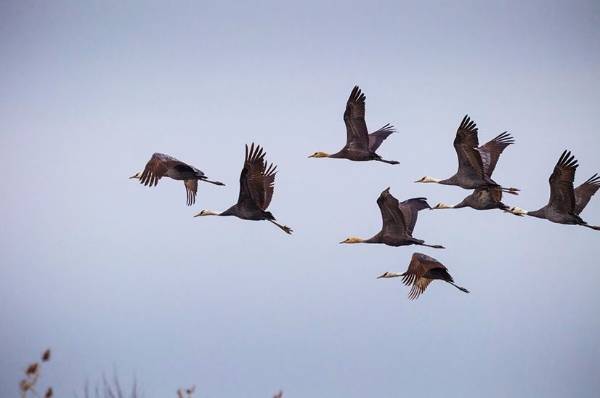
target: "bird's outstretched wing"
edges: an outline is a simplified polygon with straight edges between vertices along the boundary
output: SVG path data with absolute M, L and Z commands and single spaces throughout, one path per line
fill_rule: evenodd
M 140 182 L 146 186 L 156 186 L 159 180 L 166 175 L 167 171 L 172 167 L 182 173 L 191 173 L 202 174 L 199 170 L 195 169 L 191 166 L 168 155 L 158 153 L 154 153 L 151 158 L 147 163 L 140 177 Z
M 407 224 L 402 212 L 400 209 L 400 205 L 398 201 L 389 191 L 390 188 L 388 188 L 382 192 L 377 200 L 377 203 L 380 209 L 382 217 L 382 233 L 387 235 L 400 236 L 407 234 Z
M 567 214 L 573 214 L 575 210 L 575 197 L 573 184 L 576 170 L 578 166 L 577 161 L 570 151 L 565 150 L 559 159 L 549 180 L 550 187 L 551 191 L 549 203 L 548 205 L 557 211 Z
M 582 184 L 576 188 L 574 192 L 575 198 L 575 210 L 574 212 L 577 216 L 581 213 L 589 202 L 592 196 L 597 192 L 600 187 L 600 176 L 597 175 L 599 174 L 595 174 Z
M 355 85 L 347 101 L 346 108 L 344 114 L 344 120 L 347 132 L 347 139 L 345 148 L 355 150 L 368 151 L 369 145 L 369 141 L 368 132 L 365 120 L 365 101 L 366 97 L 361 91 L 359 87 Z
M 419 197 L 421 198 L 415 198 L 409 199 L 400 203 L 399 207 L 404 219 L 405 220 L 408 234 L 412 236 L 413 231 L 418 217 L 418 211 L 425 209 L 430 207 L 425 198 Z
M 413 285 L 409 293 L 409 299 L 413 300 L 419 297 L 426 289 L 433 279 L 427 278 L 426 275 L 431 272 L 437 270 L 446 270 L 446 267 L 438 261 L 431 257 L 421 253 L 414 253 L 412 257 L 411 261 L 407 270 L 403 275 L 402 282 L 408 286 Z
M 194 204 L 195 202 L 196 197 L 197 193 L 198 181 L 197 179 L 188 179 L 183 181 L 186 189 L 187 199 L 187 205 L 190 206 Z
M 260 145 L 255 146 L 253 142 L 250 148 L 246 144 L 245 151 L 245 160 L 243 169 L 240 176 L 240 194 L 238 200 L 238 204 L 250 202 L 262 210 L 266 210 L 268 207 L 272 198 L 274 187 L 274 181 L 276 173 L 276 168 L 273 164 L 267 165 L 264 158 L 266 154 Z
M 515 142 L 513 137 L 508 132 L 504 132 L 485 144 L 477 148 L 481 158 L 485 176 L 491 177 L 501 154 L 505 148 Z
M 151 158 L 147 163 L 141 175 L 140 179 L 140 183 L 146 186 L 153 186 L 157 185 L 158 181 L 165 175 L 168 169 L 167 162 L 170 157 L 166 155 L 158 153 L 154 153 Z
M 374 132 L 368 135 L 369 149 L 371 152 L 375 152 L 386 138 L 390 135 L 396 132 L 394 127 L 390 124 L 386 124 L 386 125 Z
M 465 115 L 457 131 L 455 139 L 453 144 L 457 154 L 459 167 L 458 169 L 458 173 L 484 177 L 484 168 L 482 160 L 477 148 L 479 144 L 478 137 L 478 129 L 475 122 L 471 120 L 469 116 Z

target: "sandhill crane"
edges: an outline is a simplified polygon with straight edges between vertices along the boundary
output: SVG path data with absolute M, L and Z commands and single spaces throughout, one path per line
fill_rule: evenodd
M 240 177 L 240 191 L 237 203 L 221 213 L 214 212 L 209 210 L 203 210 L 193 217 L 204 216 L 234 216 L 246 220 L 266 220 L 274 224 L 288 234 L 293 233 L 292 229 L 284 225 L 277 223 L 275 218 L 272 213 L 266 210 L 270 203 L 273 195 L 276 167 L 272 163 L 268 166 L 264 158 L 266 154 L 260 146 L 255 146 L 253 142 L 249 150 L 247 144 L 245 148 L 245 159 L 243 168 Z
M 486 187 L 475 189 L 474 192 L 465 198 L 459 203 L 455 205 L 450 205 L 443 203 L 439 203 L 431 209 L 457 209 L 466 207 L 470 207 L 477 210 L 499 209 L 509 211 L 509 207 L 502 203 L 502 192 L 500 187 L 494 186 L 490 187 Z
M 421 253 L 414 253 L 410 263 L 406 272 L 402 273 L 386 272 L 378 277 L 378 279 L 387 278 L 402 277 L 402 282 L 407 286 L 412 285 L 408 298 L 413 300 L 419 297 L 426 289 L 429 284 L 434 280 L 442 280 L 454 286 L 465 293 L 469 293 L 468 290 L 455 284 L 452 277 L 448 272 L 446 267 L 436 259 Z
M 430 208 L 425 198 L 412 198 L 401 203 L 389 192 L 390 188 L 388 186 L 379 196 L 377 203 L 380 209 L 383 221 L 383 225 L 381 231 L 369 239 L 363 239 L 356 237 L 350 237 L 341 242 L 346 244 L 365 243 L 380 243 L 392 246 L 418 245 L 441 249 L 445 248 L 440 245 L 428 245 L 422 240 L 414 238 L 412 235 L 417 219 L 418 211 L 423 209 Z
M 194 204 L 197 192 L 198 180 L 217 185 L 224 186 L 222 182 L 209 180 L 203 172 L 192 166 L 170 156 L 160 153 L 154 153 L 144 168 L 143 172 L 139 172 L 129 178 L 132 179 L 139 179 L 140 183 L 151 187 L 156 186 L 161 178 L 166 176 L 175 180 L 183 180 L 186 189 L 188 206 Z
M 388 124 L 373 133 L 369 134 L 365 120 L 365 101 L 366 97 L 361 91 L 359 87 L 355 86 L 349 96 L 344 114 L 344 120 L 347 132 L 346 145 L 339 152 L 330 155 L 324 152 L 316 152 L 308 157 L 315 158 L 341 158 L 356 161 L 367 161 L 372 160 L 384 162 L 390 164 L 398 164 L 398 161 L 391 161 L 382 159 L 379 155 L 375 153 L 383 141 L 391 134 L 395 132 L 394 127 Z
M 459 203 L 455 205 L 448 205 L 444 203 L 439 203 L 431 209 L 455 209 L 469 207 L 479 210 L 502 209 L 500 210 L 510 211 L 510 207 L 502 203 L 502 188 L 497 186 L 486 186 L 475 189 L 474 192 L 465 198 Z M 481 151 L 482 159 L 487 159 L 489 160 L 488 167 L 484 167 L 484 173 L 487 177 L 491 178 L 500 155 L 506 147 L 514 143 L 513 137 L 505 131 L 483 146 Z
M 565 150 L 561 155 L 549 179 L 550 189 L 550 198 L 547 205 L 538 210 L 529 212 L 514 206 L 509 210 L 514 214 L 523 216 L 527 215 L 538 218 L 546 219 L 555 223 L 575 225 L 579 225 L 596 230 L 600 230 L 600 226 L 592 226 L 587 224 L 579 215 L 586 206 L 592 197 L 600 187 L 600 176 L 595 174 L 581 185 L 575 189 L 573 184 L 578 163 L 570 151 Z
M 475 189 L 490 186 L 499 186 L 496 182 L 491 179 L 491 175 L 501 154 L 505 147 L 513 143 L 513 138 L 506 132 L 502 133 L 484 145 L 478 147 L 479 143 L 478 138 L 478 129 L 475 123 L 466 114 L 457 130 L 454 146 L 458 159 L 458 170 L 452 177 L 442 180 L 427 176 L 423 177 L 415 182 L 420 183 L 434 183 L 459 186 L 465 189 Z M 519 189 L 513 188 L 505 188 L 501 187 L 501 191 L 512 194 L 518 194 Z

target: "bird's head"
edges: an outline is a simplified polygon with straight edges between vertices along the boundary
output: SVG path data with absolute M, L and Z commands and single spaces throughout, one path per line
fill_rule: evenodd
M 139 179 L 141 178 L 141 174 L 142 173 L 138 172 L 133 175 L 134 176 L 129 177 L 129 179 Z
M 209 210 L 203 210 L 200 212 L 193 216 L 195 217 L 204 216 L 214 216 L 219 215 L 219 213 Z
M 505 212 L 511 213 L 511 214 L 522 217 L 528 214 L 529 213 L 525 210 L 521 208 L 514 206 L 505 210 Z
M 415 183 L 439 183 L 441 180 L 431 177 L 427 176 L 425 176 L 415 181 Z
M 325 158 L 330 156 L 330 155 L 324 152 L 316 152 L 309 156 L 309 158 Z
M 402 274 L 397 273 L 393 272 L 386 272 L 381 275 L 377 277 L 377 279 L 388 278 L 392 278 L 401 276 Z
M 435 209 L 451 209 L 455 206 L 453 206 L 443 203 L 439 203 L 433 207 L 432 210 Z
M 356 237 L 349 237 L 344 240 L 338 243 L 343 244 L 351 244 L 362 243 L 363 241 L 363 239 Z

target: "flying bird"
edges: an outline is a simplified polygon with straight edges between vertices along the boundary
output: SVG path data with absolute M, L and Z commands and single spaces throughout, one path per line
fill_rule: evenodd
M 386 272 L 378 277 L 378 279 L 387 278 L 402 277 L 402 282 L 408 286 L 412 285 L 408 298 L 413 300 L 419 297 L 433 280 L 442 280 L 454 286 L 465 293 L 469 293 L 468 290 L 455 284 L 453 279 L 444 265 L 437 260 L 431 257 L 421 253 L 414 253 L 407 271 L 403 273 Z
M 243 168 L 240 177 L 240 191 L 237 203 L 221 213 L 214 212 L 209 210 L 203 210 L 193 217 L 204 216 L 234 216 L 246 220 L 266 220 L 274 224 L 288 234 L 292 234 L 293 230 L 286 226 L 278 223 L 272 213 L 267 210 L 273 196 L 276 168 L 273 164 L 267 165 L 265 158 L 266 154 L 260 146 L 255 146 L 253 142 L 250 148 L 246 144 L 245 151 L 245 159 Z
M 500 209 L 509 212 L 511 208 L 503 203 L 502 202 L 502 191 L 500 187 L 496 186 L 492 186 L 488 187 L 476 188 L 473 193 L 469 195 L 456 205 L 450 205 L 443 203 L 439 203 L 431 209 L 433 210 L 440 209 L 456 209 L 468 207 L 478 210 Z
M 359 87 L 355 85 L 347 101 L 344 117 L 347 135 L 346 140 L 346 145 L 338 152 L 334 154 L 330 154 L 323 152 L 316 152 L 308 158 L 341 158 L 356 161 L 366 161 L 373 160 L 383 162 L 390 164 L 398 164 L 398 161 L 392 161 L 383 159 L 375 152 L 386 138 L 395 131 L 393 125 L 387 124 L 373 133 L 369 134 L 365 120 L 365 101 L 366 97 L 361 91 Z
M 160 153 L 154 153 L 144 168 L 143 172 L 139 172 L 129 178 L 132 179 L 139 179 L 140 183 L 146 186 L 156 186 L 161 178 L 166 176 L 176 180 L 183 180 L 186 189 L 187 199 L 187 205 L 190 206 L 195 203 L 197 191 L 198 181 L 201 181 L 217 185 L 224 186 L 222 182 L 209 180 L 203 172 L 192 166 L 170 156 Z
M 600 226 L 593 226 L 589 225 L 579 216 L 586 206 L 592 197 L 600 187 L 600 176 L 595 174 L 574 190 L 574 181 L 576 169 L 579 166 L 577 161 L 570 151 L 565 150 L 561 155 L 549 179 L 550 189 L 550 198 L 548 204 L 540 209 L 535 211 L 526 211 L 517 207 L 513 207 L 509 210 L 514 214 L 523 216 L 527 215 L 538 218 L 546 219 L 555 223 L 575 225 L 579 225 L 596 230 L 600 230 Z
M 475 122 L 474 123 L 467 114 L 463 119 L 457 131 L 454 144 L 458 159 L 458 170 L 452 177 L 442 180 L 427 176 L 423 177 L 415 182 L 420 183 L 436 183 L 446 185 L 453 185 L 461 187 L 465 189 L 474 189 L 491 186 L 500 186 L 490 178 L 495 168 L 501 153 L 506 147 L 514 142 L 513 138 L 505 131 L 484 145 L 479 146 L 478 135 L 478 129 Z M 499 187 L 504 192 L 517 195 L 519 189 Z
M 380 243 L 392 246 L 421 245 L 433 248 L 444 249 L 442 245 L 432 245 L 426 244 L 423 240 L 417 239 L 412 236 L 417 219 L 418 211 L 423 209 L 430 208 L 425 198 L 415 198 L 409 199 L 401 203 L 389 192 L 390 188 L 388 187 L 379 196 L 377 203 L 380 209 L 383 221 L 383 225 L 381 231 L 369 239 L 363 239 L 356 237 L 350 237 L 339 243 L 353 244 L 358 243 Z
M 505 211 L 510 212 L 510 207 L 502 203 L 502 188 L 496 185 L 494 186 L 486 186 L 475 189 L 474 192 L 465 198 L 459 203 L 455 205 L 448 205 L 444 203 L 439 203 L 431 209 L 455 209 L 469 207 L 478 210 L 500 209 Z M 485 157 L 491 161 L 490 166 L 484 169 L 484 172 L 487 177 L 491 178 L 493 172 L 500 155 L 506 147 L 514 143 L 514 138 L 506 132 L 504 132 L 483 146 L 489 149 L 484 151 Z M 489 154 L 494 154 L 494 158 Z

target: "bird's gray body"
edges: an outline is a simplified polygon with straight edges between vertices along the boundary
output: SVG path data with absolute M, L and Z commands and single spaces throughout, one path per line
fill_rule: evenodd
M 369 161 L 373 160 L 393 164 L 397 164 L 400 162 L 385 160 L 375 152 L 386 138 L 395 132 L 393 125 L 387 124 L 378 130 L 369 134 L 365 119 L 365 101 L 366 97 L 359 87 L 355 85 L 347 101 L 346 108 L 343 116 L 346 127 L 346 144 L 339 152 L 326 156 L 330 158 L 346 159 L 354 161 Z
M 478 210 L 483 210 L 500 209 L 505 210 L 509 207 L 501 202 L 502 194 L 500 187 L 495 186 L 493 187 L 484 187 L 475 189 L 474 192 L 465 198 L 458 204 L 452 207 L 455 208 L 460 208 L 469 207 Z
M 578 215 L 566 213 L 557 210 L 552 207 L 547 205 L 542 208 L 538 210 L 526 213 L 533 217 L 545 219 L 552 222 L 556 223 L 574 225 L 578 225 L 587 224 Z
M 506 131 L 500 134 L 490 141 L 483 145 L 479 146 L 478 133 L 478 129 L 476 123 L 470 119 L 468 115 L 465 115 L 457 131 L 453 145 L 457 154 L 458 162 L 458 170 L 453 176 L 447 179 L 439 181 L 440 184 L 457 186 L 467 189 L 475 189 L 485 187 L 494 187 L 499 186 L 491 177 L 500 155 L 505 148 L 514 142 L 513 138 Z
M 549 179 L 550 189 L 550 196 L 548 204 L 538 210 L 526 213 L 527 215 L 538 218 L 546 219 L 552 222 L 557 223 L 571 225 L 580 225 L 600 231 L 600 227 L 588 225 L 579 215 L 600 187 L 600 177 L 596 174 L 575 189 L 573 185 L 576 171 L 579 165 L 577 161 L 570 151 L 565 150 L 561 155 Z
M 444 248 L 439 245 L 427 245 L 424 240 L 417 239 L 412 236 L 417 220 L 418 212 L 424 209 L 431 209 L 425 198 L 415 198 L 409 199 L 400 203 L 389 191 L 388 187 L 380 195 L 377 201 L 382 217 L 382 227 L 381 231 L 371 238 L 364 241 L 364 243 L 380 243 L 396 247 L 400 246 L 415 245 L 429 246 L 435 248 Z
M 389 278 L 402 277 L 402 282 L 406 285 L 411 287 L 408 298 L 413 300 L 419 297 L 427 288 L 432 281 L 437 280 L 442 280 L 454 286 L 465 293 L 469 293 L 468 290 L 455 284 L 453 278 L 448 272 L 447 268 L 439 261 L 427 255 L 420 253 L 414 253 L 409 264 L 407 271 L 403 273 L 387 272 L 377 278 Z
M 213 181 L 209 180 L 204 173 L 200 170 L 171 156 L 161 153 L 154 153 L 146 165 L 143 172 L 135 175 L 131 178 L 138 178 L 143 185 L 152 187 L 157 185 L 159 181 L 162 177 L 168 177 L 175 180 L 184 181 L 187 197 L 187 204 L 192 205 L 195 201 L 197 190 L 198 181 L 202 181 L 216 185 L 225 185 L 218 181 Z
M 281 229 L 288 234 L 293 233 L 292 229 L 284 225 L 278 224 L 275 218 L 271 212 L 266 210 L 270 203 L 273 195 L 276 170 L 276 166 L 272 164 L 267 164 L 265 157 L 266 154 L 261 146 L 255 146 L 253 142 L 250 148 L 246 144 L 244 165 L 240 175 L 240 189 L 237 203 L 220 213 L 208 212 L 203 211 L 197 215 L 233 216 L 242 219 L 256 221 L 265 220 L 269 221 Z

